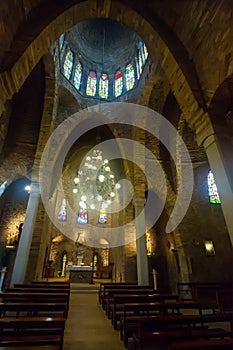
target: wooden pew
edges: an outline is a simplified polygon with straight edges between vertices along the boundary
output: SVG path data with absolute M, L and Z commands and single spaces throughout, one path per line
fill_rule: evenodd
M 136 295 L 133 294 L 129 295 L 114 295 L 113 298 L 113 303 L 109 304 L 109 310 L 108 317 L 113 320 L 112 321 L 115 330 L 117 327 L 117 322 L 123 314 L 124 312 L 124 304 L 129 303 L 134 303 L 135 306 L 140 303 L 153 303 L 157 302 L 164 303 L 169 301 L 169 302 L 173 301 L 173 303 L 178 301 L 177 300 L 178 296 L 177 295 L 167 294 L 148 294 Z M 139 304 L 138 308 L 140 308 Z M 140 312 L 142 311 L 141 309 Z
M 1 335 L 0 342 L 0 346 L 20 346 L 21 348 L 25 346 L 36 345 L 56 345 L 62 350 L 63 344 L 64 333 L 65 323 L 66 319 L 62 318 L 42 317 L 20 317 L 16 318 L 12 317 L 4 317 L 0 319 L 0 331 Z
M 167 302 L 163 303 L 159 302 L 141 303 L 134 303 L 124 304 L 123 311 L 123 316 L 119 317 L 120 323 L 120 336 L 123 341 L 125 333 L 126 335 L 129 329 L 132 335 L 132 332 L 137 330 L 138 319 L 139 320 L 141 316 L 156 315 L 160 315 L 177 314 L 181 314 L 182 310 L 188 310 L 197 311 L 197 313 L 202 314 L 202 311 L 200 303 L 189 301 L 185 302 L 181 301 L 175 302 Z
M 101 282 L 99 287 L 98 296 L 98 300 L 101 305 L 102 305 L 102 297 L 104 294 L 105 289 L 112 288 L 119 288 L 117 287 L 126 288 L 130 288 L 132 286 L 138 286 L 138 284 L 134 282 L 130 283 L 124 282 Z
M 25 346 L 24 344 L 23 349 L 24 350 L 59 350 L 60 348 L 60 346 L 56 345 L 40 345 L 42 346 L 35 345 Z M 0 344 L 0 350 L 21 350 L 22 348 L 18 346 L 1 346 Z
M 25 313 L 29 316 L 38 316 L 42 313 L 47 316 L 61 316 L 59 317 L 67 318 L 68 313 L 67 304 L 65 303 L 57 303 L 39 302 L 41 303 L 31 302 L 10 303 L 8 302 L 6 303 L 0 302 L 0 313 L 1 317 L 10 316 L 18 317 L 20 316 L 24 316 L 21 314 Z
M 173 350 L 224 350 L 232 350 L 233 346 L 233 343 L 232 338 L 228 337 L 230 338 L 216 339 L 200 339 L 185 341 L 172 343 L 170 349 Z
M 159 341 L 163 340 L 165 343 L 169 343 L 177 339 L 209 338 L 216 337 L 229 337 L 233 333 L 228 329 L 210 327 L 210 323 L 221 322 L 229 322 L 231 326 L 231 315 L 215 314 L 210 315 L 206 314 L 204 315 L 177 315 L 155 316 L 147 316 L 139 318 L 138 321 L 137 332 L 133 334 L 134 344 L 136 349 L 138 344 L 140 350 L 142 350 L 145 343 L 155 344 Z
M 207 301 L 209 304 L 210 300 L 215 307 L 216 305 L 216 300 L 215 296 L 216 292 L 222 289 L 231 289 L 232 291 L 232 282 L 215 282 L 211 283 L 201 282 L 180 282 L 178 283 L 177 284 L 177 288 L 180 299 L 190 299 L 190 298 L 199 300 L 203 303 Z M 208 292 L 210 296 L 208 301 Z
M 5 302 L 50 302 L 54 303 L 59 302 L 68 304 L 67 305 L 67 309 L 69 309 L 69 294 L 67 293 L 31 293 L 25 292 L 27 293 L 13 292 L 3 292 L 1 293 L 0 294 L 0 301 Z
M 9 288 L 5 288 L 4 292 L 14 292 L 21 293 L 19 292 L 26 293 L 66 293 L 70 295 L 70 289 L 66 288 L 65 290 L 64 288 L 60 289 L 59 287 L 50 288 L 52 287 L 33 287 L 35 288 L 27 287 L 13 287 Z
M 232 289 L 220 289 L 216 291 L 216 300 L 218 309 L 220 313 L 232 313 L 232 300 L 233 298 Z
M 24 284 L 22 283 L 17 283 L 19 284 L 14 284 L 14 288 L 54 288 L 65 289 L 70 290 L 70 283 L 57 284 L 51 283 L 47 284 L 41 283 L 33 283 L 29 284 L 29 283 Z
M 59 284 L 63 285 L 67 284 L 65 285 L 70 285 L 70 281 L 69 280 L 63 281 L 53 281 L 49 280 L 51 281 L 45 280 L 34 280 L 29 283 L 34 284 L 55 284 L 53 285 Z
M 134 295 L 151 294 L 159 294 L 152 288 L 148 288 L 142 287 L 142 288 L 137 286 L 137 288 L 130 288 L 120 289 L 122 288 L 116 289 L 111 289 L 107 290 L 103 297 L 103 302 L 102 306 L 106 311 L 106 315 L 108 310 L 108 306 L 113 300 L 113 296 L 116 295 L 129 295 L 136 294 Z
M 122 285 L 114 285 L 116 286 L 108 285 L 104 285 L 100 297 L 100 303 L 102 306 L 104 310 L 105 306 L 104 302 L 106 298 L 107 298 L 110 291 L 114 291 L 115 289 L 116 293 L 118 290 L 124 291 L 120 294 L 124 294 L 123 292 L 126 290 L 143 289 L 148 289 L 152 290 L 154 289 L 150 286 L 138 286 L 137 284 L 131 285 L 126 284 Z

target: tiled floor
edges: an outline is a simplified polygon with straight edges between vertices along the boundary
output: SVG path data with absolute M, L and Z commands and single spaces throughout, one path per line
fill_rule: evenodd
M 103 310 L 98 302 L 98 295 L 96 291 L 92 290 L 75 290 L 71 289 L 70 304 L 69 315 L 66 324 L 63 350 L 124 350 L 124 346 L 120 338 L 119 331 L 114 331 L 110 321 L 107 318 Z M 84 288 L 86 286 L 80 286 Z

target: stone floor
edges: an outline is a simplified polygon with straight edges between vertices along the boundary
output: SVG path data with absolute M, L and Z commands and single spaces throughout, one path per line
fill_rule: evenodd
M 64 342 L 63 350 L 126 350 L 120 338 L 119 331 L 114 330 L 110 321 L 106 316 L 102 308 L 98 302 L 98 294 L 99 284 L 97 280 L 93 285 L 87 284 L 71 284 L 70 307 L 65 329 Z M 156 350 L 168 350 L 170 346 L 163 344 L 156 343 Z M 145 346 L 145 350 L 154 350 L 155 346 Z M 130 342 L 127 350 L 132 350 L 134 345 Z M 223 326 L 223 324 L 215 324 L 216 327 Z M 228 323 L 224 328 L 229 329 Z M 193 313 L 197 312 L 195 309 Z
M 124 350 L 124 346 L 120 338 L 119 331 L 114 331 L 110 321 L 107 318 L 102 308 L 98 302 L 98 295 L 95 286 L 86 287 L 82 285 L 79 287 L 72 286 L 70 300 L 70 308 L 65 330 L 63 350 Z

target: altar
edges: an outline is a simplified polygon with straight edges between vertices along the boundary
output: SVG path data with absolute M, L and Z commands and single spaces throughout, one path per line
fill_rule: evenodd
M 91 266 L 87 266 L 81 265 L 80 266 L 76 265 L 73 265 L 69 266 L 69 264 L 66 268 L 66 269 L 69 274 L 69 281 L 72 283 L 91 283 L 92 281 L 92 277 L 93 271 L 97 270 L 96 269 L 95 266 L 93 269 Z

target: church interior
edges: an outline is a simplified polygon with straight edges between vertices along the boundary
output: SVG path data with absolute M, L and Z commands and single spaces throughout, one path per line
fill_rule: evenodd
M 0 6 L 0 227 L 0 261 L 3 289 L 18 283 L 28 283 L 33 280 L 54 279 L 69 279 L 77 283 L 93 283 L 93 278 L 99 281 L 107 279 L 113 282 L 135 282 L 141 285 L 156 284 L 158 289 L 177 293 L 177 283 L 232 283 L 233 205 L 233 142 L 232 90 L 233 80 L 232 25 L 232 2 L 228 0 L 158 0 L 154 1 L 110 0 L 2 0 Z

